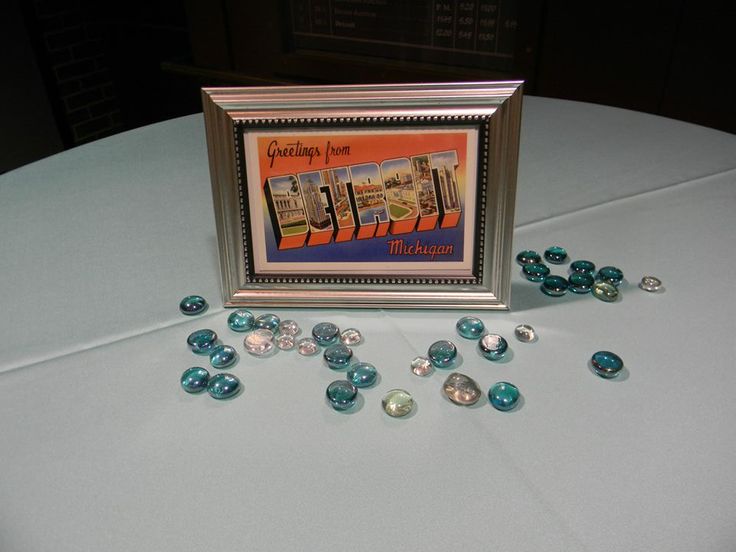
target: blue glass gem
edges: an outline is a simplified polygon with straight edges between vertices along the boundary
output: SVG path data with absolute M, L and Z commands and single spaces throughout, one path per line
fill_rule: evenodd
M 569 268 L 573 272 L 587 273 L 592 275 L 595 271 L 595 264 L 589 261 L 585 260 L 576 260 L 571 263 Z
M 451 366 L 454 362 L 457 356 L 457 348 L 452 342 L 445 340 L 441 340 L 434 343 L 429 347 L 427 356 L 433 365 L 438 368 L 446 368 Z
M 228 316 L 227 322 L 230 329 L 237 332 L 246 332 L 252 330 L 255 325 L 255 317 L 250 311 L 242 309 L 233 312 Z
M 574 293 L 581 294 L 589 293 L 595 282 L 594 278 L 591 274 L 583 272 L 574 272 L 568 277 L 569 290 Z
M 339 411 L 346 410 L 354 406 L 355 404 L 358 393 L 356 386 L 346 380 L 337 380 L 328 385 L 326 392 L 326 397 L 330 404 L 334 409 Z
M 542 262 L 542 258 L 536 251 L 530 250 L 523 250 L 516 256 L 516 260 L 518 264 L 522 265 L 540 263 Z
M 459 319 L 456 324 L 456 328 L 459 335 L 467 339 L 477 339 L 482 335 L 485 329 L 484 323 L 478 318 L 470 316 L 466 316 Z
M 210 329 L 201 329 L 193 332 L 187 337 L 187 342 L 195 354 L 209 354 L 215 347 L 218 337 L 214 331 Z
M 598 351 L 592 355 L 591 361 L 594 371 L 600 376 L 607 379 L 614 378 L 619 374 L 623 367 L 623 362 L 621 358 L 613 352 L 607 351 Z
M 279 331 L 280 318 L 274 314 L 269 313 L 258 316 L 255 320 L 255 327 L 261 329 L 265 329 L 269 330 L 275 334 Z
M 550 274 L 550 270 L 545 264 L 541 263 L 533 263 L 531 264 L 527 264 L 522 267 L 522 272 L 529 281 L 536 282 L 541 282 Z
M 334 324 L 330 322 L 322 322 L 315 325 L 312 330 L 312 335 L 319 345 L 323 346 L 332 344 L 338 341 L 340 334 L 339 328 Z
M 479 342 L 478 347 L 484 357 L 489 360 L 495 361 L 503 358 L 508 348 L 508 343 L 502 336 L 495 334 L 487 334 L 482 336 Z
M 236 361 L 238 356 L 236 351 L 232 346 L 226 345 L 221 345 L 214 348 L 210 354 L 210 364 L 217 369 L 223 369 L 233 365 Z
M 378 373 L 376 369 L 372 364 L 364 362 L 360 362 L 353 365 L 347 373 L 347 378 L 355 387 L 362 388 L 372 386 L 376 381 Z
M 514 385 L 507 382 L 498 382 L 489 389 L 488 396 L 490 404 L 499 411 L 507 411 L 512 409 L 517 405 L 520 395 L 518 388 Z
M 605 282 L 596 282 L 592 288 L 592 295 L 604 302 L 614 302 L 619 296 L 619 292 L 617 288 L 613 285 Z
M 552 246 L 545 250 L 544 254 L 544 258 L 549 262 L 555 264 L 562 264 L 566 262 L 568 255 L 566 249 L 560 246 Z
M 568 281 L 564 277 L 553 275 L 545 278 L 540 287 L 542 292 L 549 296 L 558 297 L 564 295 L 568 288 Z
M 191 367 L 184 371 L 180 380 L 181 385 L 184 390 L 189 393 L 198 393 L 204 391 L 207 387 L 209 377 L 209 373 L 206 369 L 199 367 Z
M 624 277 L 623 272 L 619 269 L 615 267 L 611 266 L 607 266 L 600 268 L 597 274 L 596 279 L 603 282 L 616 286 L 620 284 Z
M 323 354 L 323 356 L 329 368 L 335 370 L 345 368 L 350 365 L 353 355 L 353 350 L 341 343 L 337 343 L 326 348 Z
M 209 382 L 207 388 L 208 393 L 215 399 L 227 399 L 235 396 L 241 387 L 240 380 L 236 377 L 228 373 L 218 373 L 209 379 Z
M 181 313 L 187 315 L 195 315 L 203 313 L 207 309 L 208 305 L 206 301 L 203 297 L 196 295 L 190 295 L 182 299 L 179 305 Z

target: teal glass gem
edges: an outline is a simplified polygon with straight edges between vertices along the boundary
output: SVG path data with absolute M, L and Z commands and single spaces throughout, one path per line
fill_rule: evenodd
M 562 264 L 567 261 L 568 255 L 566 249 L 560 246 L 552 246 L 545 250 L 544 254 L 544 258 L 549 262 L 555 264 Z
M 592 355 L 591 363 L 596 374 L 604 378 L 609 379 L 616 377 L 623 368 L 623 360 L 616 354 L 609 351 L 598 351 Z
M 552 275 L 545 278 L 540 287 L 542 292 L 549 296 L 556 297 L 564 295 L 569 287 L 567 279 L 560 276 Z
M 460 336 L 467 339 L 477 339 L 482 335 L 485 329 L 484 323 L 478 318 L 471 316 L 464 316 L 457 321 L 456 326 L 457 331 Z
M 218 337 L 214 331 L 210 329 L 201 329 L 193 332 L 188 336 L 187 341 L 194 353 L 197 354 L 208 355 L 215 348 Z
M 513 384 L 506 382 L 497 382 L 489 389 L 488 398 L 491 405 L 498 410 L 503 411 L 508 411 L 514 408 L 518 403 L 520 395 L 518 388 Z
M 278 333 L 280 321 L 280 318 L 274 314 L 268 313 L 259 316 L 255 320 L 255 327 L 261 329 L 265 329 L 269 330 L 275 334 Z
M 618 286 L 622 282 L 624 275 L 622 271 L 618 268 L 611 266 L 607 266 L 600 268 L 595 279 L 615 286 Z
M 210 354 L 210 364 L 217 369 L 223 369 L 233 365 L 236 361 L 238 356 L 236 351 L 232 346 L 226 345 L 219 345 L 212 350 Z
M 550 270 L 545 264 L 541 263 L 530 263 L 532 264 L 527 264 L 522 267 L 522 272 L 527 279 L 533 282 L 541 282 L 550 274 Z
M 453 343 L 447 340 L 441 340 L 434 343 L 429 347 L 427 356 L 433 365 L 438 368 L 446 368 L 451 366 L 454 362 L 457 356 L 457 348 Z
M 595 264 L 589 261 L 585 260 L 576 260 L 571 263 L 569 268 L 572 272 L 587 273 L 592 275 L 595 271 Z
M 508 348 L 508 343 L 502 336 L 495 334 L 486 334 L 479 339 L 478 347 L 483 356 L 488 360 L 497 361 L 504 357 Z
M 205 299 L 198 295 L 190 295 L 182 299 L 179 305 L 180 313 L 191 316 L 201 314 L 207 309 L 208 305 Z
M 592 288 L 592 292 L 593 296 L 605 302 L 615 302 L 619 295 L 619 291 L 614 285 L 604 282 L 596 282 Z
M 569 290 L 574 293 L 581 294 L 589 293 L 591 290 L 595 282 L 594 278 L 591 274 L 583 272 L 574 272 L 568 277 Z
M 517 254 L 516 259 L 517 263 L 521 265 L 540 263 L 542 262 L 542 258 L 536 251 L 530 250 L 524 250 Z
M 349 409 L 355 405 L 356 400 L 358 393 L 357 387 L 347 380 L 337 380 L 329 384 L 326 390 L 326 396 L 329 403 L 335 410 L 341 411 Z
M 248 310 L 241 309 L 233 312 L 228 316 L 227 322 L 230 329 L 237 332 L 246 332 L 252 330 L 255 326 L 255 316 Z
M 353 365 L 347 373 L 347 379 L 354 385 L 359 388 L 370 387 L 376 382 L 378 374 L 377 370 L 372 364 L 364 362 L 360 362 Z
M 209 373 L 206 369 L 199 367 L 191 367 L 184 371 L 180 380 L 181 385 L 184 390 L 189 393 L 198 393 L 204 391 L 207 387 L 209 379 Z
M 210 378 L 207 387 L 208 394 L 216 399 L 227 399 L 235 396 L 241 387 L 240 381 L 237 377 L 227 373 L 218 373 Z
M 323 356 L 329 368 L 335 370 L 345 368 L 350 365 L 353 355 L 353 350 L 341 343 L 337 343 L 330 346 L 325 349 Z
M 315 325 L 312 330 L 312 336 L 318 344 L 323 346 L 330 345 L 338 341 L 340 334 L 339 327 L 330 322 L 322 322 Z

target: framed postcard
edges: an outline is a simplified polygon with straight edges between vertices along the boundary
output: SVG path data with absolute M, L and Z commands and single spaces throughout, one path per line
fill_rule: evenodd
M 470 83 L 362 86 L 207 88 L 202 91 L 221 266 L 223 295 L 225 306 L 305 306 L 461 308 L 509 308 L 511 252 L 521 104 L 521 82 Z

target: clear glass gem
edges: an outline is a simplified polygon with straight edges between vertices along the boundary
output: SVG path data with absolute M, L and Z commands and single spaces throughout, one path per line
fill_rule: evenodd
M 209 373 L 206 369 L 199 367 L 191 367 L 184 371 L 180 379 L 181 386 L 187 393 L 198 393 L 204 391 L 207 387 L 209 377 Z
M 541 263 L 542 259 L 540 255 L 536 251 L 530 250 L 524 250 L 517 254 L 516 259 L 517 263 L 523 266 L 527 264 Z
M 209 355 L 216 345 L 218 337 L 214 331 L 210 329 L 201 329 L 193 332 L 187 337 L 187 342 L 195 354 Z
M 480 337 L 485 330 L 484 323 L 478 318 L 471 316 L 464 316 L 457 321 L 456 326 L 456 330 L 461 337 L 468 339 L 476 339 Z
M 227 322 L 230 329 L 237 332 L 244 332 L 252 330 L 255 325 L 255 317 L 250 311 L 243 309 L 232 312 L 228 317 Z
M 276 343 L 279 349 L 284 350 L 290 350 L 294 348 L 296 344 L 296 340 L 293 335 L 285 334 L 280 334 L 276 339 Z
M 488 398 L 491 405 L 498 410 L 503 411 L 508 411 L 514 408 L 518 403 L 520 395 L 518 388 L 513 384 L 506 382 L 497 382 L 489 389 Z
M 375 384 L 378 374 L 377 370 L 372 364 L 364 362 L 359 362 L 350 367 L 349 371 L 347 373 L 347 379 L 354 385 L 359 388 L 369 387 Z
M 216 399 L 227 399 L 235 396 L 240 388 L 241 384 L 239 379 L 231 374 L 227 373 L 218 373 L 209 379 L 207 390 L 212 397 Z
M 355 404 L 358 393 L 357 389 L 353 384 L 346 380 L 337 380 L 328 385 L 326 392 L 326 396 L 329 403 L 335 410 L 346 410 L 354 406 Z
M 545 278 L 540 287 L 542 292 L 549 296 L 556 297 L 564 295 L 569 287 L 567 279 L 560 276 L 552 275 Z
M 256 328 L 268 330 L 275 334 L 279 331 L 280 319 L 277 315 L 271 313 L 267 313 L 257 317 L 255 320 L 255 326 Z
M 494 361 L 499 360 L 504 357 L 508 348 L 508 343 L 503 337 L 497 334 L 486 334 L 479 340 L 478 347 L 482 354 L 486 359 Z
M 312 330 L 312 335 L 317 343 L 324 346 L 333 344 L 338 341 L 340 333 L 339 327 L 330 322 L 322 322 L 315 325 Z
M 316 340 L 310 337 L 305 337 L 297 340 L 297 349 L 300 354 L 304 356 L 312 356 L 316 354 L 320 349 L 320 347 Z
M 551 246 L 545 250 L 544 254 L 544 258 L 549 262 L 555 264 L 562 264 L 566 262 L 568 257 L 567 251 L 564 247 L 558 246 Z
M 587 273 L 592 275 L 595 271 L 595 264 L 589 261 L 585 260 L 576 260 L 571 263 L 569 268 L 572 272 L 576 272 Z
M 219 369 L 223 369 L 233 365 L 237 360 L 238 355 L 236 351 L 232 346 L 226 345 L 219 345 L 212 350 L 209 356 L 210 362 L 213 368 Z
M 574 272 L 568 277 L 569 290 L 574 293 L 579 294 L 584 294 L 590 292 L 595 281 L 593 276 L 591 274 L 583 272 Z
M 443 392 L 453 403 L 464 406 L 469 406 L 475 404 L 480 399 L 482 392 L 477 383 L 470 377 L 461 373 L 453 372 L 448 376 L 443 385 Z
M 279 325 L 279 330 L 280 334 L 285 335 L 295 336 L 300 333 L 301 329 L 296 321 L 292 320 L 282 320 Z
M 619 374 L 623 367 L 623 360 L 616 354 L 609 351 L 598 351 L 592 355 L 591 361 L 594 371 L 600 376 L 607 379 L 614 378 Z
M 599 269 L 595 279 L 612 285 L 617 286 L 622 282 L 624 275 L 622 271 L 619 268 L 611 266 L 606 266 Z
M 604 282 L 596 282 L 592 288 L 592 293 L 596 298 L 601 300 L 605 302 L 615 302 L 619 295 L 619 291 L 614 285 Z
M 394 389 L 387 392 L 382 399 L 382 406 L 387 415 L 394 417 L 402 417 L 407 415 L 414 409 L 414 400 L 410 393 L 402 389 Z
M 532 264 L 527 264 L 522 267 L 522 272 L 526 278 L 530 281 L 535 282 L 541 282 L 550 274 L 550 270 L 545 264 L 541 263 L 530 263 Z
M 274 335 L 272 331 L 267 329 L 256 329 L 245 337 L 244 342 L 244 346 L 247 352 L 254 356 L 265 356 L 272 352 L 274 348 Z
M 537 337 L 535 329 L 531 325 L 521 324 L 516 327 L 514 331 L 516 338 L 520 341 L 525 343 L 529 343 L 535 341 Z
M 457 350 L 455 345 L 451 342 L 447 340 L 440 340 L 431 345 L 428 350 L 428 358 L 435 367 L 442 368 L 450 367 L 454 362 L 457 356 Z
M 334 370 L 345 368 L 349 366 L 352 360 L 353 352 L 349 347 L 341 343 L 337 343 L 326 348 L 323 354 L 324 359 L 328 366 L 330 368 Z
M 645 276 L 640 280 L 639 286 L 642 290 L 650 292 L 656 292 L 661 289 L 662 283 L 660 279 L 656 277 L 652 276 Z
M 433 366 L 429 359 L 425 357 L 419 356 L 413 359 L 411 363 L 411 372 L 418 376 L 425 377 L 431 375 L 434 370 Z
M 191 295 L 183 298 L 179 305 L 180 313 L 191 316 L 201 314 L 207 309 L 208 305 L 205 299 L 198 295 Z
M 359 330 L 353 328 L 349 328 L 344 330 L 340 333 L 340 340 L 343 344 L 348 345 L 356 345 L 362 343 L 363 337 Z

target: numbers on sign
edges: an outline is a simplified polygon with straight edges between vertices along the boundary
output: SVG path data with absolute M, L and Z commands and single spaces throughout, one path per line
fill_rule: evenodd
M 461 11 L 474 11 L 475 7 L 473 2 L 460 2 L 458 5 L 458 9 Z
M 495 27 L 496 23 L 496 19 L 494 18 L 481 18 L 479 21 L 479 25 L 483 27 Z
M 510 20 L 506 19 L 504 23 L 504 27 L 507 29 L 511 30 L 515 30 L 518 26 L 518 22 L 515 20 Z
M 493 33 L 479 33 L 478 36 L 478 40 L 481 41 L 487 42 L 491 42 L 495 40 L 495 34 Z
M 435 7 L 436 5 L 436 11 L 438 11 L 453 12 L 452 7 L 450 4 L 443 2 L 436 2 Z
M 462 17 L 458 18 L 458 24 L 460 25 L 469 26 L 473 25 L 474 19 L 471 17 Z
M 470 31 L 460 31 L 456 34 L 459 39 L 472 40 L 473 33 Z
M 436 22 L 439 23 L 452 23 L 453 17 L 451 16 L 442 15 L 438 15 L 436 18 Z
M 480 11 L 486 13 L 495 13 L 497 10 L 497 6 L 495 5 L 484 4 L 480 6 Z
M 448 29 L 436 29 L 435 32 L 435 36 L 440 37 L 450 37 L 452 34 L 452 30 Z

